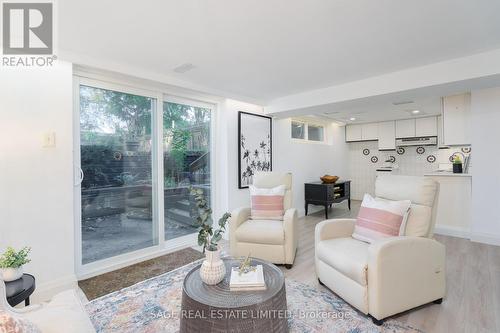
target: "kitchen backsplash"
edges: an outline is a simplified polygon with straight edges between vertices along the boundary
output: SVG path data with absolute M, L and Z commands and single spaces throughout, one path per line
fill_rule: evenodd
M 391 174 L 412 175 L 416 175 L 421 176 L 428 173 L 432 173 L 440 168 L 447 167 L 451 168 L 451 163 L 450 158 L 454 153 L 459 152 L 467 156 L 471 152 L 471 147 L 452 147 L 448 149 L 439 149 L 435 146 L 409 147 L 404 147 L 394 151 L 378 151 L 378 141 L 368 141 L 366 142 L 354 142 L 348 144 L 349 148 L 348 159 L 349 157 L 349 176 L 351 180 L 351 195 L 352 199 L 361 200 L 365 193 L 374 194 L 374 186 L 377 173 L 376 169 L 392 165 L 386 160 L 394 160 L 393 166 L 398 168 L 393 170 Z M 472 173 L 472 162 L 469 165 L 469 173 Z

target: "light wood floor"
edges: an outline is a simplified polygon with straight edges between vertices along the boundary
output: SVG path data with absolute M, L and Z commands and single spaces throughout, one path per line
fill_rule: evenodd
M 427 305 L 393 317 L 395 319 L 421 329 L 426 332 L 500 332 L 500 247 L 471 242 L 460 238 L 437 235 L 434 237 L 446 246 L 447 280 L 447 296 L 441 305 Z M 319 285 L 314 267 L 314 229 L 316 224 L 325 219 L 323 211 L 299 219 L 299 243 L 297 255 L 292 269 L 281 268 L 287 277 L 315 286 L 321 290 L 330 291 Z M 352 211 L 347 210 L 347 204 L 340 204 L 330 210 L 329 218 L 342 217 L 355 217 L 359 209 L 360 201 L 352 201 Z

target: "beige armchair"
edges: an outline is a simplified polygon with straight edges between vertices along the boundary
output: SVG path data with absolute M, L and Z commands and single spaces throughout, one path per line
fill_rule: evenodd
M 407 222 L 404 236 L 386 238 L 370 244 L 351 238 L 356 219 L 334 219 L 323 221 L 315 227 L 315 260 L 316 272 L 320 283 L 325 285 L 361 312 L 371 315 L 373 322 L 380 326 L 385 318 L 427 303 L 432 302 L 440 304 L 445 294 L 445 247 L 432 238 L 434 228 L 439 187 L 438 183 L 427 177 L 383 175 L 376 178 L 375 193 L 377 197 L 392 200 L 410 199 L 412 203 Z
M 250 255 L 254 257 L 266 260 L 276 264 L 285 264 L 286 268 L 291 268 L 293 264 L 298 243 L 297 222 L 297 212 L 295 208 L 292 208 L 292 175 L 289 173 L 284 174 L 273 172 L 262 172 L 256 174 L 254 177 L 253 185 L 261 188 L 270 188 L 282 185 L 286 185 L 286 190 L 284 200 L 285 213 L 283 221 L 273 220 L 254 220 L 250 219 L 250 208 L 241 208 L 233 211 L 229 224 L 230 250 L 231 255 L 237 257 Z
M 49 303 L 45 303 L 32 305 L 19 309 L 11 307 L 6 300 L 6 291 L 4 282 L 0 279 L 0 312 L 5 311 L 8 315 L 21 320 L 26 320 L 32 323 L 39 329 L 41 333 L 65 333 L 69 332 L 76 333 L 89 333 L 96 332 L 79 297 L 74 289 L 67 290 L 55 295 Z

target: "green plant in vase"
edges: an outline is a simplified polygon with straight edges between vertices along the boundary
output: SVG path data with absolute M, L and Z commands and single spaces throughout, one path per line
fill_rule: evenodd
M 28 257 L 31 250 L 29 247 L 25 247 L 18 251 L 11 247 L 7 247 L 6 251 L 0 256 L 0 268 L 1 276 L 2 280 L 7 282 L 16 280 L 22 277 L 23 273 L 23 266 L 31 261 Z
M 456 153 L 453 157 L 452 161 L 453 169 L 453 173 L 462 173 L 462 161 L 461 157 L 457 154 Z
M 199 188 L 191 188 L 190 191 L 195 200 L 199 215 L 197 218 L 197 223 L 199 226 L 198 241 L 198 245 L 203 247 L 203 253 L 205 253 L 206 258 L 203 262 L 200 268 L 200 276 L 203 282 L 210 285 L 214 285 L 220 282 L 224 279 L 226 271 L 225 264 L 221 259 L 218 244 L 221 239 L 226 229 L 227 220 L 231 217 L 231 214 L 227 212 L 220 218 L 217 224 L 218 228 L 214 231 L 214 226 L 211 220 L 212 211 L 207 200 L 205 198 L 203 190 Z
M 226 228 L 226 224 L 231 215 L 231 214 L 227 212 L 219 219 L 218 224 L 219 228 L 214 231 L 214 228 L 211 219 L 212 211 L 207 200 L 205 198 L 203 190 L 198 188 L 191 188 L 190 191 L 195 200 L 199 215 L 197 218 L 197 223 L 199 226 L 198 241 L 198 245 L 203 247 L 203 254 L 205 250 L 212 251 L 217 251 L 218 242 L 221 240 Z

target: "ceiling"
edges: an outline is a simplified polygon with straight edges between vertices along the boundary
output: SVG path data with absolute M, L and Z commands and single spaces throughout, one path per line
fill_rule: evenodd
M 357 123 L 374 122 L 390 120 L 404 119 L 436 115 L 441 114 L 441 98 L 437 97 L 427 97 L 425 98 L 415 98 L 395 101 L 396 103 L 405 102 L 405 104 L 395 105 L 391 102 L 379 102 L 373 101 L 369 103 L 362 102 L 357 105 L 353 105 L 349 108 L 336 111 L 328 111 L 316 115 L 325 119 L 329 119 L 344 123 Z M 415 110 L 419 110 L 418 115 L 410 112 Z M 356 118 L 353 120 L 350 118 Z
M 130 0 L 65 0 L 58 2 L 58 46 L 61 51 L 98 59 L 103 63 L 118 64 L 162 75 L 226 93 L 230 96 L 243 96 L 265 104 L 275 98 L 404 69 L 499 48 L 500 44 L 500 0 L 442 0 L 438 1 L 364 0 L 314 0 L 302 1 L 280 0 L 253 1 L 231 0 L 134 1 Z

